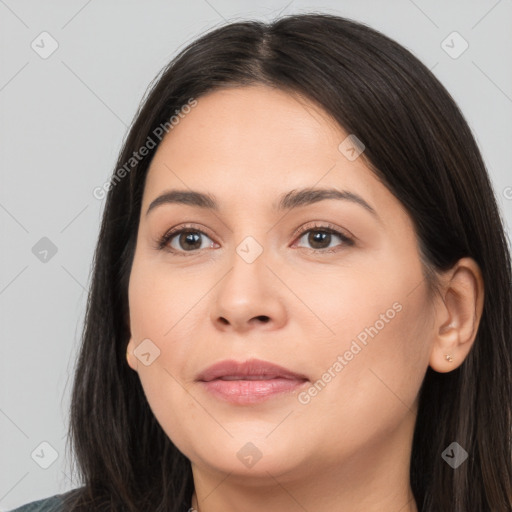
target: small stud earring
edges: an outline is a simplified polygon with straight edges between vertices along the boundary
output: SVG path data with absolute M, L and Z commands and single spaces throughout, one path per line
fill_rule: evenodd
M 446 354 L 445 353 L 445 358 L 448 362 L 452 362 L 454 358 L 453 357 L 452 355 Z

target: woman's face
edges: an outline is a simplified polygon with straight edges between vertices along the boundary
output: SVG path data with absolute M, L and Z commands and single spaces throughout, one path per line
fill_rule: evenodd
M 418 392 L 429 362 L 432 332 L 428 297 L 412 222 L 396 198 L 369 171 L 351 140 L 323 111 L 284 92 L 260 85 L 216 91 L 200 98 L 166 135 L 153 158 L 145 184 L 136 249 L 129 283 L 130 341 L 130 366 L 137 371 L 153 413 L 168 436 L 198 469 L 226 474 L 294 478 L 341 466 L 352 459 L 351 468 L 369 466 L 384 445 L 398 447 L 412 440 Z M 266 384 L 216 383 L 222 388 L 249 390 L 245 398 L 233 394 L 231 400 L 214 393 L 197 375 L 211 365 L 227 359 L 242 362 L 255 358 L 277 364 L 306 377 L 306 381 L 288 381 L 292 389 L 256 397 L 249 389 Z M 169 191 L 206 194 L 217 206 L 195 204 L 189 199 L 161 202 L 148 210 L 153 201 Z M 345 198 L 304 195 L 301 202 L 292 200 L 303 189 L 328 189 L 345 194 Z M 160 249 L 159 241 L 168 231 L 187 228 L 188 234 L 173 234 Z M 267 384 L 284 382 L 267 378 Z

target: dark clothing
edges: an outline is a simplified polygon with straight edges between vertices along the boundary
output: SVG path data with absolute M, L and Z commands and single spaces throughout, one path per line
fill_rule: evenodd
M 56 495 L 51 497 L 32 502 L 21 506 L 11 511 L 12 512 L 63 512 L 62 502 L 61 495 Z
M 60 494 L 36 501 L 34 501 L 12 510 L 9 512 L 64 512 L 62 496 L 65 496 L 62 494 Z M 183 503 L 182 508 L 182 512 L 188 512 L 191 507 Z

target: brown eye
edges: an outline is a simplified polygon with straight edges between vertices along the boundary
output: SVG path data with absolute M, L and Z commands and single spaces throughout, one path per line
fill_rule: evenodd
M 203 231 L 193 228 L 188 227 L 188 228 L 175 229 L 165 234 L 159 242 L 159 248 L 164 249 L 165 248 L 172 252 L 181 254 L 194 252 L 209 247 L 213 247 L 213 242 Z M 206 242 L 210 239 L 210 243 Z
M 202 242 L 201 237 L 202 235 L 197 232 L 187 231 L 183 231 L 171 238 L 172 239 L 177 237 L 177 243 L 178 247 L 187 250 L 196 250 L 201 248 L 201 244 Z
M 325 252 L 333 252 L 334 247 L 345 246 L 350 246 L 354 244 L 353 240 L 330 226 L 322 226 L 320 225 L 307 228 L 301 231 L 299 241 L 302 240 L 310 247 L 303 247 L 312 251 Z

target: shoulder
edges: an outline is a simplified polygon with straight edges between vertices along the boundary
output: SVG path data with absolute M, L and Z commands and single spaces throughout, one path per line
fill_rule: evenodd
M 62 494 L 53 496 L 28 503 L 10 511 L 11 512 L 63 512 L 63 501 Z
M 63 494 L 60 494 L 28 503 L 6 512 L 65 512 L 64 503 L 66 497 L 84 489 L 83 487 L 79 489 L 75 489 Z M 187 503 L 183 502 L 182 505 L 182 512 L 189 512 L 192 510 Z

